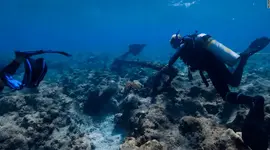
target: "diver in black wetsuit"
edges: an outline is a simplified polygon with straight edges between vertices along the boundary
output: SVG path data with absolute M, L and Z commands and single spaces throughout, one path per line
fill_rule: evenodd
M 8 86 L 9 87 L 13 90 L 19 90 L 23 88 L 23 87 L 32 88 L 37 87 L 44 77 L 47 72 L 47 66 L 44 59 L 42 58 L 34 59 L 30 57 L 33 56 L 46 53 L 57 53 L 68 57 L 72 55 L 65 52 L 59 51 L 53 51 L 49 50 L 45 51 L 43 50 L 39 50 L 37 51 L 28 51 L 24 52 L 16 51 L 15 54 L 15 59 L 9 64 L 0 71 L 0 91 L 4 90 L 4 86 Z M 17 80 L 12 77 L 23 62 L 24 62 L 25 70 L 23 81 L 21 82 Z
M 177 50 L 176 52 L 170 60 L 167 66 L 163 68 L 160 72 L 161 73 L 172 66 L 178 58 L 181 58 L 185 64 L 187 64 L 191 71 L 199 70 L 203 80 L 208 87 L 208 83 L 203 74 L 204 70 L 207 73 L 214 86 L 223 99 L 231 103 L 236 104 L 252 104 L 252 100 L 242 94 L 230 92 L 228 85 L 235 87 L 239 86 L 241 80 L 244 67 L 249 57 L 255 53 L 261 50 L 269 44 L 270 38 L 264 37 L 257 39 L 250 44 L 249 48 L 239 55 L 215 40 L 213 40 L 211 36 L 204 34 L 199 34 L 196 32 L 195 34 L 189 35 L 182 37 L 178 33 L 173 35 L 170 41 L 172 47 Z M 232 74 L 225 64 L 226 60 L 230 63 L 234 65 L 239 62 L 238 66 Z M 216 57 L 223 54 L 225 56 Z M 224 58 L 223 61 L 219 58 Z

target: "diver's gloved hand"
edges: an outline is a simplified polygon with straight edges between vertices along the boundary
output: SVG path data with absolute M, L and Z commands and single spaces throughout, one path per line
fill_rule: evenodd
M 250 54 L 251 55 L 263 49 L 270 43 L 270 39 L 267 37 L 260 37 L 262 38 L 258 38 L 252 42 L 249 46 L 249 49 L 251 49 Z
M 178 71 L 177 69 L 173 67 L 169 67 L 168 65 L 164 66 L 159 72 L 161 74 L 165 74 L 169 75 L 169 76 L 174 78 L 176 75 L 177 77 Z

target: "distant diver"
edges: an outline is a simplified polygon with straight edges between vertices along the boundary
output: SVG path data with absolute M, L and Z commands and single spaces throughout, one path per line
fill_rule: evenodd
M 261 96 L 256 96 L 253 98 L 254 104 L 251 108 L 245 120 L 241 130 L 242 132 L 242 138 L 245 144 L 251 148 L 253 150 L 267 150 L 268 146 L 268 135 L 266 129 L 264 117 L 265 117 L 264 108 L 264 103 L 265 99 Z
M 161 69 L 160 73 L 169 68 L 173 65 L 178 58 L 181 58 L 188 67 L 191 72 L 199 70 L 204 83 L 208 86 L 209 85 L 203 73 L 205 71 L 208 75 L 213 84 L 217 91 L 224 100 L 234 104 L 252 104 L 252 99 L 246 99 L 242 102 L 239 98 L 243 94 L 234 92 L 230 92 L 228 85 L 235 87 L 239 86 L 241 80 L 244 67 L 246 64 L 249 57 L 266 47 L 269 44 L 270 40 L 268 37 L 262 37 L 257 39 L 252 42 L 246 50 L 239 55 L 213 38 L 209 35 L 202 33 L 198 33 L 197 31 L 193 34 L 182 37 L 181 36 L 178 31 L 177 33 L 172 35 L 170 43 L 173 48 L 177 50 L 176 52 L 169 61 L 168 65 L 162 69 Z M 231 66 L 237 66 L 234 72 L 232 72 L 228 69 L 226 65 Z
M 33 59 L 31 57 L 36 55 L 48 53 L 57 53 L 65 56 L 70 57 L 71 55 L 65 52 L 60 51 L 44 50 L 39 50 L 37 51 L 27 51 L 23 52 L 19 51 L 15 51 L 15 59 L 9 64 L 0 71 L 0 78 L 1 76 L 0 83 L 0 91 L 4 90 L 4 86 L 7 86 L 13 90 L 19 90 L 25 87 L 30 88 L 34 88 L 38 86 L 45 76 L 47 72 L 47 66 L 45 60 L 42 58 Z M 25 72 L 24 75 L 22 82 L 19 81 L 13 78 L 13 76 L 22 63 L 24 63 Z
M 118 59 L 125 59 L 129 56 L 127 55 L 133 54 L 131 55 L 136 56 L 140 54 L 146 45 L 147 44 L 130 44 L 129 47 L 128 51 L 119 57 Z

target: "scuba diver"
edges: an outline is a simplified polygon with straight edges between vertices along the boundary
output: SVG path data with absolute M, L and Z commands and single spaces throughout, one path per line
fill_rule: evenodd
M 172 35 L 170 43 L 173 48 L 177 50 L 170 60 L 167 66 L 162 69 L 159 74 L 171 67 L 175 62 L 178 58 L 182 59 L 185 64 L 188 65 L 190 72 L 199 71 L 203 81 L 207 86 L 209 85 L 203 73 L 205 71 L 212 82 L 212 83 L 217 91 L 224 100 L 234 104 L 252 104 L 253 102 L 251 98 L 250 99 L 246 98 L 243 102 L 241 97 L 246 97 L 243 94 L 235 92 L 230 92 L 228 85 L 235 87 L 239 86 L 242 76 L 244 67 L 249 57 L 266 47 L 269 44 L 270 40 L 268 37 L 262 37 L 257 39 L 253 41 L 245 51 L 240 54 L 238 54 L 211 37 L 211 36 L 203 33 L 199 34 L 197 31 L 193 34 L 181 37 L 178 30 L 178 32 Z M 233 73 L 226 65 L 233 67 L 233 66 L 237 66 Z
M 242 138 L 245 144 L 251 148 L 253 150 L 267 150 L 268 146 L 268 136 L 265 125 L 264 116 L 265 118 L 264 109 L 264 103 L 265 99 L 261 96 L 255 96 L 253 99 L 254 103 L 253 107 L 251 107 L 249 112 L 244 121 L 244 123 L 241 130 L 242 132 Z
M 44 59 L 42 58 L 35 59 L 31 58 L 33 56 L 48 53 L 57 53 L 65 56 L 70 57 L 71 55 L 65 52 L 48 50 L 47 51 L 43 50 L 39 50 L 37 51 L 24 51 L 26 52 L 15 51 L 15 59 L 9 64 L 0 71 L 0 91 L 4 90 L 4 86 L 8 86 L 9 87 L 13 90 L 20 90 L 25 87 L 30 88 L 34 88 L 38 86 L 45 76 L 47 72 L 47 66 Z M 24 62 L 25 71 L 24 76 L 22 82 L 21 82 L 17 80 L 12 77 L 23 62 Z
M 133 54 L 131 55 L 136 56 L 140 54 L 146 45 L 147 44 L 131 44 L 130 43 L 128 52 L 125 53 L 118 58 L 119 59 L 125 59 L 129 56 L 127 55 Z

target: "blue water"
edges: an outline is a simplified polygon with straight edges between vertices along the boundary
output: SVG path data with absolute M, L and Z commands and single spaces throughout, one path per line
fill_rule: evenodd
M 21 50 L 51 49 L 68 51 L 72 53 L 89 51 L 96 52 L 102 52 L 117 56 L 127 50 L 127 45 L 131 43 L 144 43 L 148 44 L 141 57 L 146 58 L 150 58 L 154 57 L 166 61 L 174 51 L 170 48 L 169 41 L 171 35 L 180 29 L 182 35 L 192 33 L 196 30 L 210 34 L 219 41 L 236 51 L 241 51 L 245 49 L 251 41 L 260 36 L 266 36 L 270 37 L 270 9 L 267 9 L 267 0 L 199 0 L 195 1 L 179 0 L 108 0 L 0 0 L 0 49 L 1 55 L 10 55 L 14 49 Z M 109 147 L 117 149 L 120 143 L 120 139 L 119 135 L 112 135 L 113 125 L 112 118 L 108 117 L 103 123 L 99 124 L 102 128 L 90 127 L 92 135 L 91 139 L 98 149 L 103 147 Z M 269 46 L 266 50 L 270 51 Z
M 71 51 L 77 50 L 84 51 L 91 51 L 106 52 L 114 54 L 120 53 L 126 50 L 128 44 L 133 43 L 146 43 L 148 44 L 143 55 L 161 55 L 167 58 L 173 52 L 168 42 L 172 33 L 180 29 L 182 34 L 186 34 L 191 33 L 195 30 L 208 33 L 226 45 L 237 51 L 241 51 L 246 48 L 249 42 L 259 36 L 265 35 L 270 36 L 270 10 L 266 6 L 266 0 L 229 0 L 225 1 L 217 0 L 202 0 L 198 1 L 176 0 L 138 0 L 134 1 L 126 0 L 118 0 L 114 1 L 108 0 L 28 0 L 24 1 L 20 0 L 1 0 L 0 5 L 0 39 L 1 43 L 0 50 L 6 52 L 16 49 L 24 50 L 45 49 L 55 49 Z

